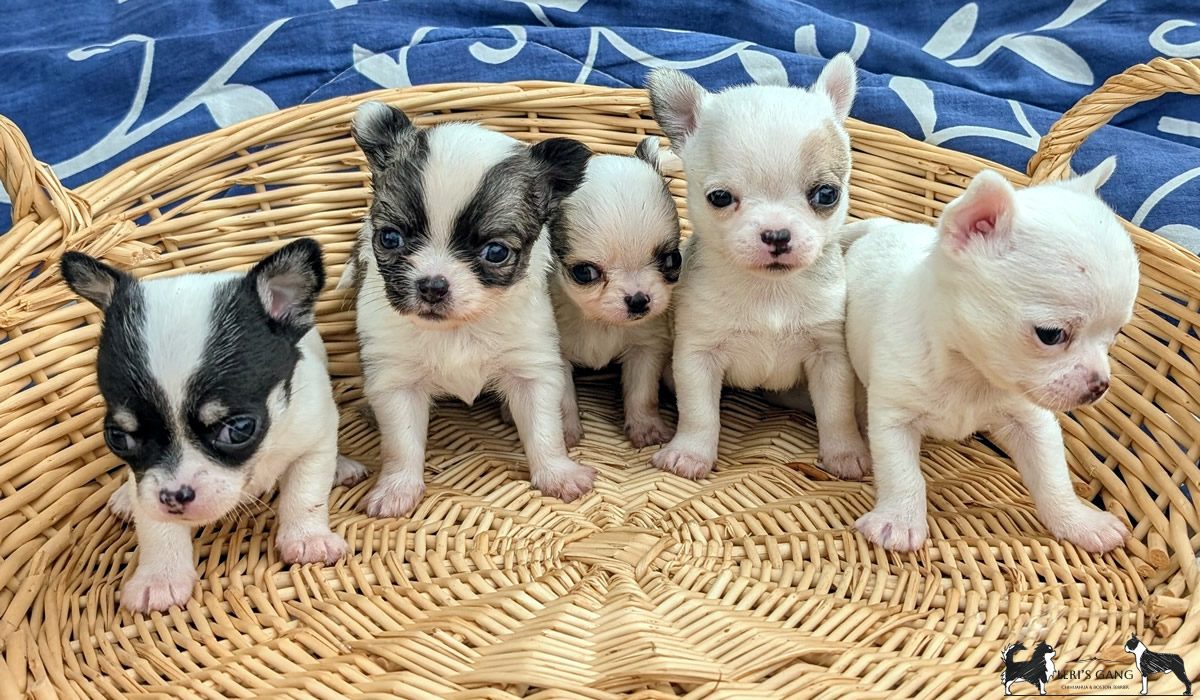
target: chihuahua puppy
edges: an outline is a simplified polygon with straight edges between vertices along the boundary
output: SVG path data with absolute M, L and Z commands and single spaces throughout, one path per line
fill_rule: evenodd
M 1081 501 L 1072 489 L 1060 427 L 1053 413 L 1095 403 L 1105 395 L 1111 377 L 1107 353 L 1121 327 L 1130 320 L 1140 277 L 1135 250 L 1113 213 L 1095 194 L 1116 166 L 1112 157 L 1085 175 L 1016 192 L 1005 178 L 992 171 L 981 171 L 960 196 L 947 205 L 935 227 L 877 218 L 847 226 L 848 347 L 856 373 L 866 389 L 868 434 L 875 467 L 876 507 L 856 522 L 867 539 L 891 550 L 919 549 L 928 537 L 925 485 L 917 456 L 923 436 L 956 441 L 985 430 L 1010 455 L 1030 490 L 1040 518 L 1052 534 L 1095 553 L 1119 547 L 1128 531 L 1118 519 Z
M 339 286 L 357 283 L 358 330 L 366 396 L 376 417 L 382 436 L 382 472 L 366 500 L 367 513 L 377 516 L 405 516 L 422 498 L 425 445 L 431 399 L 453 395 L 470 404 L 485 390 L 496 390 L 507 403 L 528 457 L 532 484 L 544 493 L 570 502 L 591 488 L 595 472 L 567 457 L 561 409 L 565 374 L 548 286 L 552 259 L 546 225 L 561 201 L 580 185 L 590 152 L 584 145 L 570 139 L 551 139 L 529 147 L 507 136 L 470 123 L 449 123 L 427 129 L 415 127 L 403 112 L 376 101 L 360 106 L 353 121 L 353 135 L 368 160 L 375 194 L 354 255 Z
M 640 142 L 633 157 L 603 155 L 591 157 L 583 184 L 565 200 L 550 224 L 552 246 L 558 263 L 552 290 L 566 371 L 563 413 L 568 445 L 578 441 L 582 431 L 570 369 L 573 364 L 599 369 L 616 360 L 621 361 L 626 433 L 632 444 L 639 448 L 668 441 L 672 433 L 659 414 L 659 383 L 671 351 L 670 298 L 681 269 L 680 230 L 677 213 L 660 169 L 659 138 L 649 136 Z
M 695 230 L 685 247 L 683 272 L 675 296 L 673 370 L 679 409 L 679 427 L 673 440 L 651 459 L 656 466 L 690 478 L 707 476 L 716 460 L 720 428 L 719 405 L 722 385 L 783 391 L 805 381 L 812 396 L 820 438 L 820 457 L 825 470 L 844 478 L 860 478 L 870 467 L 870 458 L 855 419 L 853 375 L 845 351 L 843 328 L 846 290 L 838 231 L 847 214 L 851 163 L 849 138 L 844 126 L 856 89 L 855 65 L 848 55 L 842 54 L 829 61 L 812 89 L 770 86 L 742 86 L 711 94 L 680 71 L 656 69 L 647 81 L 654 113 L 683 164 L 688 183 L 688 212 Z
M 281 483 L 276 548 L 287 563 L 334 563 L 345 554 L 348 544 L 329 527 L 328 495 L 335 482 L 353 483 L 366 476 L 362 466 L 337 454 L 338 413 L 331 391 L 324 348 L 314 324 L 313 306 L 325 279 L 319 245 L 310 239 L 299 239 L 262 260 L 248 273 L 205 273 L 140 281 L 87 255 L 68 251 L 61 261 L 61 272 L 69 287 L 105 312 L 97 356 L 97 380 L 107 406 L 104 435 L 110 451 L 129 465 L 132 477 L 109 499 L 112 511 L 135 522 L 140 562 L 121 592 L 120 606 L 138 613 L 187 603 L 198 577 L 192 558 L 192 528 L 214 522 Z

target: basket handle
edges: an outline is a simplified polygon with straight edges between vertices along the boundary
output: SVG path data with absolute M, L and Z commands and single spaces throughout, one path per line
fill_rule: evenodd
M 1156 98 L 1168 93 L 1200 94 L 1200 59 L 1164 58 L 1159 57 L 1145 64 L 1139 64 L 1111 77 L 1098 89 L 1084 97 L 1057 121 L 1040 141 L 1037 153 L 1030 160 L 1027 169 L 1033 184 L 1068 177 L 1070 160 L 1088 136 L 1101 127 L 1126 107 Z
M 35 159 L 27 139 L 15 123 L 0 114 L 0 183 L 11 199 L 13 224 L 31 215 L 35 215 L 43 222 L 56 215 L 62 220 L 68 232 L 91 223 L 90 207 L 84 199 L 63 186 L 47 165 Z

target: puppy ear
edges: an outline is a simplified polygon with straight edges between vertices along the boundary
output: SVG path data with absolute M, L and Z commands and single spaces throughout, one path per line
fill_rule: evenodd
M 857 70 L 854 61 L 848 53 L 840 53 L 830 60 L 821 72 L 814 85 L 813 91 L 826 95 L 830 100 L 836 115 L 839 121 L 844 121 L 849 114 L 856 94 L 857 76 Z
M 634 152 L 635 157 L 645 162 L 657 171 L 660 175 L 664 174 L 663 171 L 660 147 L 660 139 L 655 136 L 648 136 L 640 141 Z
M 325 276 L 320 245 L 311 239 L 301 238 L 281 248 L 261 261 L 247 274 L 246 282 L 260 301 L 264 310 L 272 323 L 296 334 L 297 339 L 309 331 L 315 322 L 313 309 L 318 295 L 324 284 Z
M 938 222 L 939 236 L 955 252 L 963 250 L 973 239 L 995 242 L 1007 239 L 1010 235 L 1015 192 L 1009 182 L 1002 175 L 990 170 L 984 170 L 973 179 L 962 195 L 947 204 Z
M 671 149 L 678 154 L 686 141 L 698 126 L 701 108 L 709 93 L 693 79 L 680 71 L 667 68 L 658 68 L 651 72 L 646 81 L 646 86 L 649 92 L 652 109 L 655 119 L 669 139 Z
M 378 101 L 368 101 L 359 106 L 353 119 L 351 131 L 354 138 L 365 155 L 372 170 L 381 170 L 391 161 L 391 152 L 399 134 L 412 126 L 411 120 L 400 110 Z
M 1110 156 L 1091 170 L 1068 180 L 1064 184 L 1084 194 L 1095 194 L 1108 180 L 1116 169 L 1116 156 Z
M 588 160 L 592 154 L 589 148 L 580 142 L 569 138 L 552 138 L 533 145 L 530 149 L 531 156 L 541 168 L 549 185 L 548 212 L 554 209 L 561 200 L 574 192 L 583 181 Z
M 127 274 L 107 265 L 84 253 L 69 251 L 64 254 L 60 262 L 60 271 L 67 284 L 75 293 L 91 302 L 103 311 L 107 311 L 119 286 L 124 283 L 134 283 L 134 279 Z

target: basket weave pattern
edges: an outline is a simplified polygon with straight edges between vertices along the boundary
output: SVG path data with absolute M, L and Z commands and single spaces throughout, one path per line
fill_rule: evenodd
M 113 697 L 146 690 L 192 697 L 334 697 L 376 693 L 411 698 L 712 697 L 991 697 L 999 691 L 1000 649 L 1010 641 L 1047 639 L 1059 649 L 1059 666 L 1087 658 L 1130 659 L 1114 649 L 1134 630 L 1154 648 L 1183 654 L 1189 667 L 1200 670 L 1199 423 L 1200 269 L 1194 256 L 1131 225 L 1144 275 L 1135 316 L 1113 349 L 1114 381 L 1108 400 L 1063 418 L 1064 436 L 1078 491 L 1134 525 L 1128 547 L 1097 557 L 1049 537 L 1012 465 L 982 443 L 927 443 L 921 457 L 930 492 L 931 543 L 917 554 L 889 554 L 868 544 L 851 526 L 874 502 L 871 485 L 834 480 L 816 468 L 816 434 L 811 422 L 740 391 L 725 394 L 720 456 L 712 478 L 695 483 L 650 468 L 652 449 L 634 450 L 622 436 L 619 390 L 610 372 L 581 377 L 579 395 L 586 437 L 573 456 L 599 470 L 596 491 L 569 505 L 532 491 L 517 436 L 492 401 L 438 404 L 430 421 L 426 498 L 411 519 L 372 519 L 357 509 L 371 482 L 332 494 L 332 526 L 350 542 L 352 555 L 333 567 L 284 567 L 271 547 L 276 516 L 269 506 L 199 531 L 196 549 L 201 582 L 187 609 L 138 617 L 117 609 L 117 594 L 137 555 L 134 533 L 103 507 L 125 475 L 103 443 L 103 408 L 93 373 L 100 314 L 74 297 L 51 268 L 66 249 L 79 249 L 145 276 L 246 267 L 287 239 L 309 235 L 323 244 L 331 282 L 339 277 L 369 200 L 368 171 L 348 132 L 356 104 L 372 97 L 401 107 L 422 125 L 468 118 L 527 141 L 569 135 L 604 153 L 630 153 L 643 135 L 657 131 L 643 91 L 530 83 L 426 86 L 301 106 L 161 149 L 71 192 L 35 159 L 15 125 L 0 119 L 0 175 L 14 202 L 14 226 L 0 243 L 0 698 Z M 987 162 L 911 140 L 891 130 L 853 121 L 852 214 L 930 222 Z M 1034 181 L 1061 176 L 1079 142 L 1124 105 L 1169 90 L 1200 92 L 1200 61 L 1160 60 L 1115 78 L 1056 126 L 1031 164 Z M 328 289 L 317 306 L 342 417 L 342 451 L 378 467 L 378 437 L 364 416 L 351 295 Z M 684 182 L 670 182 L 687 231 Z M 1000 168 L 1017 185 L 1031 178 Z

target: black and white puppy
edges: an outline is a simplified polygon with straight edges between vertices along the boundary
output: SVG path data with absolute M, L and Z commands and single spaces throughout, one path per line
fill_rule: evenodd
M 617 361 L 621 362 L 626 434 L 636 448 L 667 441 L 672 433 L 659 414 L 659 382 L 671 353 L 670 302 L 672 286 L 678 281 L 681 264 L 679 221 L 674 203 L 662 177 L 658 137 L 647 137 L 638 145 L 634 156 L 600 155 L 590 158 L 584 183 L 564 202 L 551 223 L 551 239 L 558 265 L 552 290 L 562 350 L 567 362 L 567 389 L 564 395 L 563 411 L 568 444 L 578 441 L 582 431 L 570 368 L 572 364 L 598 369 Z
M 762 85 L 740 86 L 711 94 L 682 72 L 660 67 L 647 80 L 654 115 L 683 163 L 688 185 L 688 213 L 695 230 L 685 246 L 683 271 L 674 294 L 673 374 L 679 409 L 678 429 L 671 442 L 651 458 L 655 466 L 692 479 L 707 476 L 716 461 L 721 424 L 719 409 L 722 385 L 780 391 L 806 384 L 814 402 L 822 467 L 839 477 L 860 478 L 870 469 L 870 457 L 854 416 L 854 376 L 846 351 L 844 333 L 846 285 L 838 231 L 848 213 L 851 148 L 845 124 L 856 89 L 855 63 L 844 53 L 830 60 L 811 89 Z
M 1005 695 L 1011 694 L 1011 688 L 1014 683 L 1022 681 L 1035 685 L 1041 695 L 1046 695 L 1046 684 L 1058 673 L 1054 663 L 1055 649 L 1045 642 L 1040 642 L 1026 661 L 1015 660 L 1016 653 L 1025 649 L 1024 645 L 1019 642 L 1004 648 L 1001 653 L 1004 664 L 1004 669 L 1001 675 Z
M 358 330 L 366 396 L 378 422 L 382 440 L 382 472 L 366 500 L 367 513 L 377 516 L 404 516 L 418 504 L 424 492 L 423 470 L 430 403 L 435 396 L 455 396 L 471 404 L 484 390 L 496 390 L 507 403 L 525 448 L 533 485 L 548 495 L 571 501 L 592 488 L 594 471 L 568 458 L 561 411 L 565 377 L 548 285 L 552 260 L 546 224 L 562 199 L 579 187 L 590 151 L 570 139 L 550 139 L 529 148 L 510 137 L 470 123 L 449 123 L 426 129 L 414 126 L 404 113 L 377 101 L 362 104 L 353 121 L 353 135 L 368 159 L 375 194 L 352 261 L 343 276 L 341 287 L 357 281 Z
M 1149 676 L 1153 674 L 1164 673 L 1172 673 L 1184 686 L 1183 695 L 1188 696 L 1192 695 L 1192 684 L 1187 674 L 1184 662 L 1181 656 L 1174 654 L 1150 651 L 1146 646 L 1135 634 L 1123 645 L 1126 652 L 1134 655 L 1135 659 L 1134 663 L 1141 676 L 1141 695 L 1147 695 Z
M 190 274 L 140 281 L 87 255 L 71 251 L 63 256 L 60 269 L 69 287 L 105 312 L 97 357 L 97 380 L 106 403 L 105 438 L 110 451 L 129 465 L 133 478 L 114 493 L 109 506 L 119 515 L 134 519 L 139 547 L 139 565 L 122 590 L 120 605 L 133 611 L 162 610 L 187 603 L 198 577 L 193 561 L 192 527 L 212 523 L 281 483 L 276 547 L 288 563 L 332 563 L 345 554 L 348 544 L 329 527 L 328 493 L 336 481 L 351 483 L 365 476 L 362 466 L 337 454 L 338 413 L 331 391 L 324 348 L 314 324 L 313 307 L 324 280 L 320 246 L 310 239 L 299 239 L 260 261 L 249 273 Z

